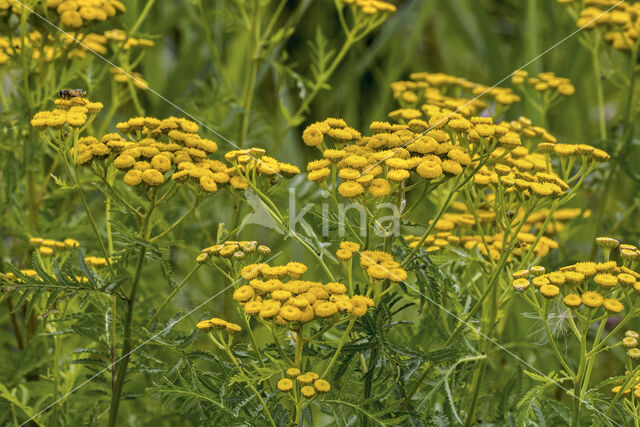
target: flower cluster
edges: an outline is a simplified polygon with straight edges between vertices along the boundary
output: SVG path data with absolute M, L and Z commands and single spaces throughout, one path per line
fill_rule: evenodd
M 382 251 L 377 251 L 367 250 L 360 253 L 360 262 L 361 266 L 368 276 L 374 280 L 384 280 L 388 279 L 392 282 L 401 282 L 407 279 L 407 272 L 402 268 L 398 262 L 393 259 L 392 255 Z
M 631 51 L 637 43 L 638 30 L 640 29 L 640 5 L 637 3 L 633 3 L 625 1 L 607 0 L 588 0 L 581 4 L 582 8 L 579 12 L 576 23 L 578 27 L 588 29 L 601 29 L 606 42 L 610 43 L 613 48 L 620 51 Z M 578 4 L 577 0 L 558 0 L 559 3 L 569 5 Z
M 485 98 L 502 105 L 510 105 L 520 101 L 520 97 L 509 88 L 491 87 L 469 81 L 463 78 L 440 73 L 417 72 L 410 74 L 410 80 L 393 82 L 391 86 L 394 97 L 404 106 L 434 111 L 439 107 L 440 113 L 447 114 L 456 111 L 466 116 L 477 115 L 489 105 L 482 99 L 476 99 L 476 97 Z M 461 91 L 465 92 L 471 96 L 459 98 L 448 96 L 447 93 L 456 93 Z
M 206 262 L 210 257 L 215 256 L 224 258 L 228 258 L 236 260 L 244 260 L 247 255 L 258 253 L 258 258 L 271 253 L 271 249 L 267 246 L 263 245 L 258 245 L 258 242 L 254 241 L 227 241 L 221 244 L 218 244 L 202 249 L 199 255 L 197 256 L 196 261 L 200 263 Z
M 396 6 L 390 3 L 384 1 L 378 0 L 341 0 L 341 2 L 348 5 L 352 5 L 364 14 L 366 15 L 387 14 L 393 13 L 397 10 Z
M 277 386 L 278 390 L 284 393 L 288 393 L 292 391 L 295 394 L 299 393 L 306 398 L 310 398 L 314 397 L 316 393 L 328 393 L 331 389 L 330 382 L 320 378 L 318 374 L 312 371 L 301 373 L 300 369 L 296 368 L 290 368 L 285 371 L 286 376 L 278 381 Z
M 437 129 L 421 134 L 426 127 L 414 122 L 393 125 L 387 122 L 373 122 L 369 128 L 375 133 L 371 136 L 363 136 L 357 131 L 347 126 L 343 119 L 328 119 L 322 122 L 315 123 L 306 128 L 302 137 L 305 144 L 318 147 L 323 155 L 322 159 L 312 161 L 307 165 L 308 179 L 326 186 L 325 180 L 331 175 L 334 182 L 336 175 L 343 181 L 338 187 L 338 191 L 343 197 L 352 198 L 365 194 L 374 198 L 385 197 L 400 186 L 413 175 L 418 178 L 431 182 L 439 178 L 440 182 L 449 177 L 460 175 L 465 167 L 471 164 L 471 158 L 466 148 L 455 145 L 447 132 Z M 325 136 L 333 142 L 330 148 Z
M 46 131 L 47 129 L 56 130 L 66 126 L 70 128 L 79 128 L 83 126 L 88 122 L 92 121 L 95 117 L 103 108 L 103 104 L 99 102 L 90 102 L 87 98 L 79 97 L 75 97 L 70 99 L 55 99 L 56 106 L 53 110 L 37 112 L 31 120 L 31 125 L 40 131 Z
M 446 212 L 434 225 L 434 229 L 438 231 L 435 235 L 428 235 L 422 245 L 428 252 L 437 251 L 451 246 L 469 251 L 477 249 L 485 256 L 490 256 L 497 260 L 501 254 L 504 237 L 496 220 L 496 213 L 492 210 L 479 207 L 475 208 L 475 214 L 470 213 L 466 205 L 460 202 L 455 202 L 452 207 L 461 213 Z M 564 231 L 566 223 L 578 217 L 588 218 L 592 212 L 574 208 L 558 209 L 552 214 L 549 209 L 541 209 L 526 217 L 524 224 L 517 236 L 518 244 L 511 254 L 519 257 L 528 253 L 534 243 L 533 253 L 539 257 L 546 256 L 549 251 L 558 247 L 558 243 L 548 236 Z M 523 219 L 525 212 L 521 207 L 513 216 L 510 222 L 512 229 Z M 404 237 L 409 247 L 414 249 L 418 244 L 421 237 L 409 234 Z M 535 230 L 541 230 L 544 234 L 536 241 Z M 544 226 L 545 219 L 550 216 L 550 221 Z M 478 232 L 477 227 L 482 227 L 483 233 Z
M 78 148 L 77 163 L 81 165 L 87 165 L 95 159 L 104 159 L 107 164 L 126 172 L 123 178 L 124 183 L 133 187 L 143 184 L 153 187 L 162 185 L 169 179 L 179 182 L 184 182 L 191 178 L 206 192 L 216 192 L 219 184 L 225 184 L 230 181 L 224 163 L 205 158 L 211 153 L 217 151 L 217 144 L 213 141 L 200 137 L 197 133 L 199 128 L 197 124 L 186 119 L 173 117 L 162 120 L 151 117 L 137 117 L 117 124 L 117 129 L 128 137 L 128 141 L 118 133 L 110 133 L 103 136 L 100 141 L 94 137 L 80 137 Z
M 354 242 L 344 241 L 339 244 L 339 248 L 336 252 L 336 256 L 340 261 L 345 262 L 350 261 L 354 254 L 360 251 L 360 245 Z
M 541 92 L 555 92 L 564 96 L 572 96 L 575 92 L 575 88 L 571 83 L 569 79 L 556 76 L 554 72 L 546 72 L 538 74 L 536 77 L 528 77 L 528 72 L 524 70 L 517 70 L 512 77 L 512 81 L 515 85 L 520 86 L 524 84 L 525 82 L 536 91 Z
M 638 333 L 632 330 L 625 331 L 625 337 L 621 340 L 621 344 L 627 349 L 627 355 L 632 359 L 636 359 L 640 358 L 640 349 L 638 348 L 640 336 Z
M 350 315 L 359 317 L 364 315 L 373 304 L 373 299 L 358 295 L 349 296 L 345 284 L 334 282 L 325 284 L 298 279 L 307 269 L 306 265 L 298 262 L 291 262 L 285 265 L 273 266 L 266 264 L 250 264 L 243 267 L 241 271 L 241 276 L 250 283 L 240 286 L 234 291 L 233 298 L 243 306 L 245 313 L 265 319 L 274 320 L 279 326 L 286 326 L 291 322 L 307 323 L 317 318 L 327 319 L 335 316 Z
M 369 307 L 373 307 L 373 300 L 360 295 L 349 297 L 346 293 L 346 286 L 337 282 L 328 283 L 324 285 L 318 282 L 295 280 L 284 282 L 279 279 L 252 279 L 249 285 L 240 286 L 234 293 L 234 299 L 243 304 L 245 313 L 265 319 L 273 319 L 279 326 L 286 326 L 291 322 L 307 323 L 317 318 L 326 319 L 348 315 L 359 317 L 365 315 Z
M 130 79 L 134 85 L 134 86 L 142 90 L 146 90 L 150 87 L 148 83 L 139 72 L 124 73 L 121 69 L 117 68 L 111 68 L 109 71 L 113 74 L 113 78 L 115 82 L 122 83 L 127 83 Z
M 626 387 L 623 391 L 622 388 L 624 386 L 617 386 L 613 387 L 611 391 L 615 394 L 622 393 L 623 396 L 631 395 L 632 390 L 633 391 L 633 395 L 636 399 L 640 399 L 640 376 L 632 376 L 630 371 L 626 371 L 623 379 L 618 382 L 626 383 Z M 638 352 L 632 352 L 637 357 L 629 356 L 635 358 L 640 357 L 640 349 L 638 349 Z M 637 336 L 637 333 L 633 331 L 627 331 L 627 333 L 631 333 Z
M 55 251 L 67 251 L 79 247 L 79 242 L 74 239 L 68 238 L 61 241 L 57 241 L 53 239 L 46 239 L 37 237 L 29 239 L 29 244 L 38 248 L 39 253 L 44 256 L 49 256 L 53 255 Z
M 196 328 L 201 331 L 206 333 L 212 330 L 225 330 L 232 334 L 238 333 L 242 331 L 242 327 L 234 323 L 218 318 L 213 318 L 204 320 L 197 323 Z
M 635 265 L 640 254 L 637 248 L 630 245 L 620 245 L 615 247 L 623 260 L 622 266 L 613 260 L 602 262 L 581 262 L 563 267 L 547 274 L 543 267 L 534 267 L 514 273 L 513 289 L 519 292 L 524 292 L 533 285 L 544 298 L 551 299 L 561 295 L 566 306 L 572 309 L 577 309 L 583 305 L 588 309 L 596 309 L 603 307 L 611 314 L 619 313 L 625 309 L 620 297 L 630 298 L 630 289 L 640 292 L 640 274 L 632 269 Z M 622 256 L 623 250 L 627 253 Z
M 276 177 L 281 177 L 287 179 L 291 178 L 300 173 L 300 169 L 296 166 L 291 164 L 279 161 L 272 157 L 265 155 L 265 150 L 258 148 L 240 150 L 233 150 L 226 153 L 224 157 L 227 162 L 231 165 L 228 169 L 228 173 L 231 177 L 231 184 L 233 188 L 242 190 L 248 188 L 252 184 L 256 187 L 268 188 L 277 182 Z
M 432 252 L 451 247 L 459 248 L 469 251 L 476 249 L 485 257 L 490 257 L 496 261 L 500 258 L 504 244 L 504 236 L 502 233 L 488 234 L 466 233 L 462 232 L 460 236 L 447 231 L 443 231 L 427 237 L 423 243 L 424 248 L 428 252 Z M 520 257 L 526 255 L 531 249 L 537 257 L 543 257 L 547 255 L 549 251 L 558 247 L 557 242 L 546 236 L 541 236 L 536 242 L 536 235 L 525 232 L 520 232 L 517 235 L 518 246 L 511 252 L 508 262 L 513 256 Z M 411 248 L 416 247 L 420 240 L 420 236 L 406 235 L 405 240 Z M 451 221 L 452 217 L 448 217 L 439 221 Z
M 106 20 L 126 11 L 124 4 L 117 0 L 46 0 L 46 7 L 55 11 L 59 16 L 60 21 L 64 27 L 69 28 L 76 29 L 93 22 L 101 22 Z

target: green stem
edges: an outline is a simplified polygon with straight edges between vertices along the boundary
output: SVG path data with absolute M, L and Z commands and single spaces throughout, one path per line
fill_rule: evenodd
M 603 142 L 607 140 L 606 118 L 605 114 L 604 95 L 600 63 L 600 34 L 597 29 L 595 35 L 596 42 L 592 50 L 592 59 L 594 72 L 596 81 L 595 80 L 599 118 L 599 124 L 600 138 Z
M 325 369 L 320 378 L 326 378 L 332 367 L 336 361 L 346 341 L 346 339 L 350 333 L 355 323 L 356 319 L 355 316 L 348 324 L 344 334 L 341 339 L 331 360 Z
M 157 235 L 150 239 L 149 242 L 154 242 L 159 239 L 163 237 L 169 233 L 183 221 L 192 213 L 194 212 L 197 207 L 197 205 L 195 205 L 188 210 L 170 226 Z
M 272 426 L 276 427 L 276 423 L 275 423 L 269 410 L 261 395 L 255 387 L 252 380 L 248 378 L 241 366 L 231 351 L 228 344 L 225 343 L 222 347 L 231 360 L 238 370 L 240 374 L 243 378 L 247 385 L 252 391 L 256 396 L 262 405 L 264 412 L 269 420 Z M 216 340 L 209 334 L 212 339 L 216 342 Z
M 137 288 L 139 283 L 146 254 L 146 245 L 139 248 L 135 273 L 133 279 L 131 291 L 127 301 L 128 305 L 126 315 L 124 322 L 123 347 L 116 371 L 116 379 L 115 386 L 111 401 L 108 424 L 109 427 L 115 427 L 117 422 L 117 415 L 121 396 L 132 346 L 132 329 L 134 310 Z M 142 239 L 148 241 L 151 230 L 151 219 L 155 206 L 155 198 L 156 194 L 155 190 L 152 190 L 150 206 L 142 222 L 140 235 Z
M 295 347 L 295 354 L 294 367 L 300 368 L 302 360 L 302 354 L 304 342 L 303 336 L 302 327 L 300 327 L 296 330 Z

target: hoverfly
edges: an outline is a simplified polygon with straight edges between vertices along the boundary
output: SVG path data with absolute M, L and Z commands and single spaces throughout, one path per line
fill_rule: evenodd
M 86 94 L 86 90 L 80 89 L 62 89 L 58 91 L 58 96 L 63 99 L 80 98 L 84 97 Z

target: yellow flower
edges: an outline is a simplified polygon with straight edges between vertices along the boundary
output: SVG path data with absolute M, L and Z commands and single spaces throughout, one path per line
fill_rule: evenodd
M 228 322 L 226 325 L 226 327 L 227 331 L 233 333 L 237 333 L 241 332 L 242 329 L 241 326 L 233 323 Z
M 352 198 L 357 196 L 363 193 L 364 189 L 362 185 L 356 182 L 352 181 L 348 181 L 341 184 L 338 188 L 338 192 L 344 197 Z
M 604 299 L 604 306 L 606 310 L 610 313 L 615 314 L 621 312 L 624 308 L 624 306 L 618 299 L 614 298 Z
M 434 161 L 430 160 L 423 160 L 418 166 L 416 170 L 421 177 L 427 179 L 434 179 L 440 177 L 443 173 L 443 169 L 439 164 Z
M 520 292 L 522 292 L 526 290 L 530 285 L 530 281 L 524 278 L 518 278 L 513 281 L 512 285 L 515 291 Z
M 326 290 L 332 294 L 337 294 L 341 295 L 346 293 L 347 289 L 345 285 L 341 283 L 337 282 L 330 282 L 332 283 L 327 283 L 324 287 Z
M 286 305 L 282 307 L 281 306 L 279 313 L 280 316 L 284 319 L 288 321 L 295 321 L 299 319 L 301 314 L 300 309 L 294 306 L 290 305 Z
M 130 155 L 126 154 L 120 154 L 119 156 L 114 159 L 113 164 L 117 169 L 129 169 L 134 166 L 135 162 L 135 158 Z
M 630 337 L 637 338 L 635 339 L 640 339 L 640 334 L 632 330 L 628 330 L 625 332 L 625 336 Z
M 640 349 L 636 348 L 632 348 L 627 351 L 627 355 L 633 359 L 636 359 L 640 358 Z
M 280 307 L 280 302 L 273 300 L 264 301 L 259 313 L 260 317 L 267 318 L 271 318 L 275 316 L 279 313 Z
M 206 333 L 207 332 L 208 332 L 212 329 L 212 325 L 210 321 L 209 320 L 205 320 L 198 323 L 197 322 L 196 328 L 201 331 Z
M 339 244 L 339 248 L 347 250 L 351 252 L 358 252 L 360 249 L 360 245 L 357 243 L 349 241 L 344 241 Z
M 282 392 L 288 392 L 292 390 L 294 385 L 292 380 L 288 378 L 283 378 L 278 381 L 277 386 L 278 390 Z
M 573 271 L 567 271 L 563 272 L 564 276 L 569 283 L 573 285 L 578 285 L 582 283 L 585 277 L 583 274 Z
M 240 302 L 245 302 L 250 300 L 254 295 L 254 290 L 251 286 L 245 285 L 244 285 L 235 290 L 233 294 L 233 299 Z
M 374 279 L 381 280 L 385 279 L 389 277 L 389 270 L 377 264 L 374 264 L 367 268 L 367 274 Z
M 614 276 L 610 274 L 606 273 L 601 273 L 594 276 L 594 282 L 605 288 L 610 288 L 616 286 L 618 283 L 618 279 Z
M 360 317 L 365 315 L 368 309 L 368 307 L 365 302 L 364 302 L 360 300 L 351 298 L 350 302 L 352 306 L 352 308 L 350 314 L 351 314 L 357 317 Z
M 297 381 L 302 384 L 311 384 L 314 380 L 315 378 L 311 375 L 309 373 L 305 373 L 305 374 L 298 375 L 296 378 Z
M 123 178 L 124 183 L 128 185 L 133 187 L 139 185 L 142 181 L 142 172 L 138 170 L 129 170 L 125 175 Z
M 216 192 L 218 189 L 217 185 L 213 178 L 205 175 L 206 176 L 201 176 L 199 180 L 200 187 L 205 191 L 211 193 Z
M 312 398 L 315 394 L 316 393 L 314 388 L 310 386 L 303 386 L 301 389 L 301 393 L 304 397 L 308 398 Z
M 142 180 L 146 183 L 151 186 L 158 186 L 164 184 L 164 178 L 161 172 L 155 169 L 146 169 L 142 174 Z
M 325 318 L 333 316 L 337 311 L 337 307 L 334 303 L 330 302 L 322 302 L 316 306 L 315 309 L 315 313 L 317 316 Z
M 309 146 L 317 146 L 322 144 L 324 135 L 317 125 L 314 124 L 307 127 L 304 131 L 302 137 L 304 143 Z
M 596 266 L 596 264 L 592 262 L 580 262 L 582 263 L 577 263 L 575 266 L 575 271 L 580 273 L 587 277 L 589 277 L 597 273 Z
M 261 309 L 262 309 L 263 303 L 260 301 L 250 301 L 245 304 L 244 307 L 245 312 L 250 315 L 254 315 L 260 313 Z
M 307 271 L 307 266 L 299 262 L 289 262 L 286 266 L 287 271 L 290 277 L 294 278 L 295 279 L 299 277 Z
M 557 286 L 553 285 L 543 285 L 539 290 L 542 295 L 546 298 L 552 298 L 556 297 L 559 293 L 559 289 Z
M 351 259 L 353 255 L 353 253 L 345 249 L 339 249 L 336 253 L 336 257 L 341 261 L 347 261 Z
M 586 292 L 582 295 L 582 303 L 586 306 L 592 308 L 597 308 L 601 306 L 604 302 L 604 298 L 597 292 L 590 291 Z
M 409 178 L 410 174 L 407 170 L 403 169 L 391 169 L 393 170 L 389 170 L 387 174 L 387 178 L 393 181 L 401 182 Z
M 81 16 L 77 11 L 67 10 L 60 15 L 60 22 L 66 27 L 74 29 L 80 28 L 84 24 Z
M 631 286 L 635 285 L 636 281 L 635 277 L 630 274 L 625 273 L 621 273 L 617 275 L 618 282 L 621 284 L 625 286 Z
M 227 328 L 228 322 L 223 319 L 217 318 L 210 318 L 209 321 L 212 327 L 219 330 Z
M 608 237 L 600 237 L 596 238 L 596 243 L 599 247 L 604 248 L 613 249 L 619 246 L 619 241 L 615 239 Z
M 405 270 L 401 268 L 390 268 L 389 271 L 389 280 L 393 282 L 401 282 L 407 279 L 408 276 Z
M 554 285 L 559 286 L 560 286 L 564 284 L 566 280 L 565 275 L 561 272 L 552 272 L 547 275 L 548 280 Z
M 344 168 L 339 171 L 338 175 L 341 179 L 348 180 L 355 180 L 359 178 L 360 178 L 361 174 L 357 169 L 349 168 Z
M 571 308 L 575 308 L 579 307 L 582 303 L 582 301 L 581 297 L 577 294 L 569 294 L 563 298 L 563 301 L 566 306 Z
M 457 176 L 461 174 L 462 172 L 462 168 L 461 164 L 455 161 L 451 160 L 443 160 L 441 166 L 443 172 L 450 175 Z
M 331 171 L 329 168 L 324 167 L 319 169 L 313 170 L 308 174 L 308 180 L 313 182 L 317 182 L 322 181 L 328 176 L 330 175 Z
M 623 338 L 622 343 L 625 347 L 630 348 L 632 348 L 637 347 L 638 343 L 638 339 L 634 337 L 626 336 L 627 337 Z
M 44 256 L 49 256 L 53 255 L 53 250 L 51 247 L 43 246 L 39 248 L 39 253 Z
M 301 373 L 300 369 L 296 368 L 288 368 L 285 372 L 287 376 L 292 377 L 296 377 L 300 375 Z
M 525 278 L 529 275 L 529 270 L 520 270 L 513 273 L 512 276 L 514 279 Z
M 331 388 L 329 382 L 323 379 L 316 379 L 314 382 L 314 387 L 317 392 L 321 393 L 325 393 L 329 392 Z
M 230 180 L 230 184 L 231 184 L 233 188 L 241 190 L 247 189 L 249 185 L 243 177 L 235 175 L 237 176 L 233 176 Z

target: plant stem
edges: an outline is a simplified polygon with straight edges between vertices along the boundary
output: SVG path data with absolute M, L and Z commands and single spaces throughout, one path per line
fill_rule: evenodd
M 344 334 L 341 339 L 331 360 L 325 369 L 320 378 L 325 378 L 336 361 L 346 341 L 346 339 L 350 333 L 355 323 L 356 319 L 355 316 L 348 324 Z
M 245 381 L 247 385 L 253 392 L 256 396 L 262 405 L 264 412 L 269 420 L 272 426 L 276 427 L 276 423 L 275 423 L 269 410 L 261 395 L 252 383 L 252 381 L 245 375 L 244 371 L 239 363 L 231 351 L 228 344 L 225 343 L 222 347 L 231 360 L 238 370 Z M 209 334 L 210 337 L 216 342 L 214 338 Z
M 302 359 L 302 353 L 304 342 L 303 336 L 302 327 L 300 327 L 296 330 L 295 347 L 295 351 L 296 349 L 295 355 L 294 366 L 298 368 L 300 368 Z
M 141 275 L 146 253 L 146 245 L 139 248 L 135 273 L 133 279 L 131 292 L 127 302 L 127 311 L 124 323 L 124 330 L 122 355 L 118 361 L 115 386 L 111 401 L 108 423 L 109 427 L 115 427 L 117 422 L 117 415 L 123 386 L 132 346 L 132 327 L 136 294 Z M 151 200 L 149 208 L 143 219 L 141 226 L 141 238 L 148 241 L 151 230 L 150 224 L 152 215 L 155 207 L 155 198 L 156 194 L 155 190 L 151 190 Z
M 603 142 L 607 140 L 606 118 L 605 114 L 604 95 L 600 63 L 600 34 L 597 29 L 595 35 L 596 42 L 592 50 L 592 59 L 594 72 L 596 80 L 595 80 L 599 117 L 599 126 L 600 138 Z

